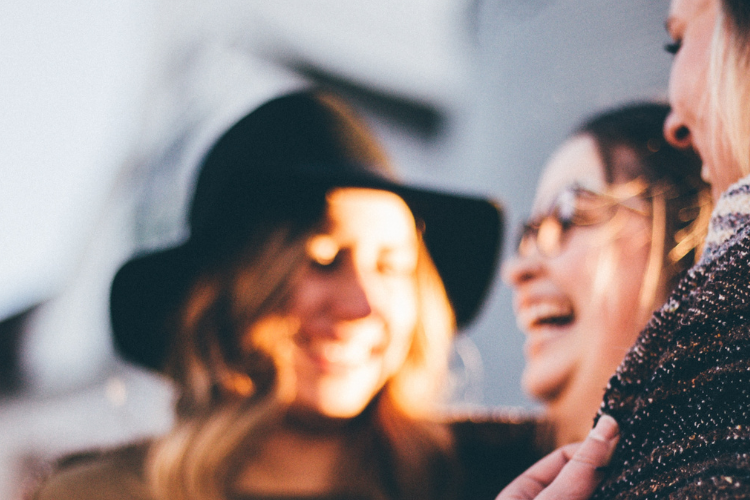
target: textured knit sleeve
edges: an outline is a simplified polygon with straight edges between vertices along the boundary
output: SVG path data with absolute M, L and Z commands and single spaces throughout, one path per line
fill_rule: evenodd
M 611 464 L 611 474 L 593 497 L 597 499 L 705 498 L 718 499 L 750 498 L 750 228 L 744 228 L 737 236 L 726 243 L 711 260 L 690 270 L 664 306 L 653 317 L 610 382 L 601 410 L 617 419 L 621 428 L 621 437 Z

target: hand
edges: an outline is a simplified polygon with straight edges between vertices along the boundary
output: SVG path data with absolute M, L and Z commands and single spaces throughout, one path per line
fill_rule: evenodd
M 619 429 L 615 419 L 604 414 L 583 442 L 564 446 L 540 460 L 507 486 L 495 500 L 587 500 L 593 493 L 604 474 L 598 469 L 607 466 L 619 438 Z

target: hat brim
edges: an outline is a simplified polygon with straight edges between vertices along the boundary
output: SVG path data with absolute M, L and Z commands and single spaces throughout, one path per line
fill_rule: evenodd
M 386 190 L 400 195 L 423 226 L 423 238 L 443 282 L 454 311 L 458 328 L 466 326 L 475 318 L 494 280 L 504 231 L 503 209 L 498 205 L 483 198 L 459 195 L 403 185 L 362 168 L 343 169 L 339 166 L 328 175 L 326 170 L 317 166 L 299 168 L 294 181 L 323 183 L 330 187 L 360 187 Z M 122 266 L 113 280 L 110 298 L 110 312 L 116 349 L 125 358 L 140 365 L 157 370 L 162 370 L 169 348 L 165 324 L 182 302 L 201 264 L 201 256 L 190 239 L 182 245 L 135 257 Z
M 463 327 L 470 323 L 476 316 L 494 279 L 504 234 L 504 212 L 499 204 L 484 198 L 461 195 L 406 185 L 383 176 L 380 171 L 367 169 L 359 165 L 339 166 L 303 165 L 296 168 L 295 177 L 308 182 L 323 182 L 333 187 L 363 187 L 390 191 L 400 196 L 423 225 L 423 238 L 442 279 L 455 313 L 457 325 Z

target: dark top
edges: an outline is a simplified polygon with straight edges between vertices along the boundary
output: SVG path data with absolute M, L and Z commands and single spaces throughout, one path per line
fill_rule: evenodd
M 493 416 L 484 416 L 475 418 L 458 420 L 448 423 L 455 437 L 455 451 L 458 470 L 460 500 L 493 500 L 504 486 L 550 450 L 543 443 L 543 426 L 532 420 Z M 108 451 L 77 455 L 63 460 L 55 473 L 43 483 L 35 496 L 35 500 L 151 500 L 143 475 L 143 468 L 148 442 Z M 331 495 L 312 497 L 278 497 L 236 496 L 231 500 L 369 500 L 365 497 Z

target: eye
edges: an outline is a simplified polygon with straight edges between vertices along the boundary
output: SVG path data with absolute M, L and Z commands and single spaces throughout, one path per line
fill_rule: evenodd
M 377 269 L 380 274 L 387 276 L 405 276 L 412 275 L 416 269 L 416 256 L 406 251 L 397 251 L 393 252 L 388 252 L 379 259 L 377 265 Z
M 382 261 L 378 263 L 378 272 L 383 275 L 389 275 L 387 276 L 395 275 L 399 274 L 398 268 L 394 263 L 386 261 Z
M 593 225 L 601 223 L 611 218 L 616 205 L 602 196 L 582 191 L 576 201 L 576 207 L 571 223 L 576 225 L 583 226 Z
M 567 230 L 574 223 L 578 210 L 578 191 L 575 189 L 565 189 L 559 195 L 553 207 L 552 212 L 556 217 L 563 230 Z
M 337 269 L 341 259 L 337 256 L 330 260 L 324 260 L 312 259 L 311 265 L 312 265 L 314 269 L 324 272 L 331 272 Z
M 522 224 L 518 233 L 518 243 L 520 244 L 521 241 L 535 235 L 539 228 L 543 219 L 539 218 L 536 218 L 528 220 Z
M 540 225 L 538 218 L 533 219 L 527 219 L 520 227 L 517 233 L 515 248 L 519 255 L 527 255 L 533 244 L 532 240 L 535 239 L 537 233 Z
M 307 253 L 314 266 L 319 269 L 333 269 L 339 260 L 340 249 L 337 243 L 330 236 L 324 235 L 317 235 L 310 239 L 307 244 Z
M 558 218 L 551 217 L 547 217 L 541 223 L 537 232 L 536 243 L 538 247 L 543 255 L 553 255 L 559 252 L 564 233 L 571 227 L 571 224 Z
M 682 41 L 678 39 L 670 43 L 665 44 L 664 46 L 664 50 L 670 54 L 672 55 L 676 55 L 679 51 L 681 47 L 682 43 Z

